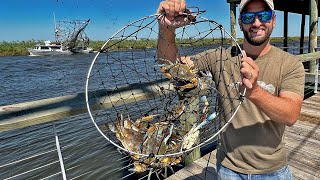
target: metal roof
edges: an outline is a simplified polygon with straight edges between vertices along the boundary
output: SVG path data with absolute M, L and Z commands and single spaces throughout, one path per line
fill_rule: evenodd
M 275 10 L 291 12 L 291 13 L 295 13 L 308 15 L 310 14 L 309 9 L 310 4 L 310 0 L 273 0 L 274 2 Z M 227 0 L 227 3 L 231 3 L 233 2 L 237 4 L 240 4 L 240 0 Z M 318 15 L 320 15 L 320 7 L 318 2 Z

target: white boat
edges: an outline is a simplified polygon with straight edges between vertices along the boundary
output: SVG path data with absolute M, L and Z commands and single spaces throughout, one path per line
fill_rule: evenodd
M 71 51 L 74 53 L 79 53 L 88 54 L 93 52 L 93 48 L 87 47 L 78 47 L 80 48 L 75 48 Z
M 33 48 L 27 48 L 31 56 L 39 56 L 62 55 L 68 55 L 76 53 L 90 53 L 94 50 L 88 47 L 89 43 L 89 39 L 84 32 L 84 30 L 87 26 L 90 20 L 83 21 L 79 20 L 69 21 L 58 21 L 58 27 L 55 21 L 55 42 L 45 41 L 44 40 L 44 44 L 38 44 Z
M 52 43 L 49 41 L 44 41 L 44 43 L 43 45 L 39 44 L 35 45 L 35 47 L 33 48 L 28 48 L 28 50 L 30 54 L 30 56 L 43 56 L 60 55 L 68 55 L 73 54 L 73 52 L 69 50 L 61 44 L 59 43 Z

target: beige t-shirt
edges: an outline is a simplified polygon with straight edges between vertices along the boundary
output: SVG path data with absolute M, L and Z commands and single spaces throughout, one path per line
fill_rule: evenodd
M 285 125 L 274 122 L 266 115 L 256 107 L 253 103 L 245 98 L 228 127 L 220 135 L 221 141 L 217 150 L 217 162 L 237 172 L 248 174 L 259 174 L 272 172 L 281 168 L 287 163 L 287 158 L 283 136 L 285 129 Z M 272 46 L 269 52 L 262 56 L 257 58 L 252 57 L 259 67 L 258 84 L 265 89 L 277 97 L 281 91 L 289 91 L 304 96 L 304 83 L 305 78 L 304 67 L 297 57 Z M 223 49 L 214 49 L 196 55 L 190 58 L 195 61 L 195 65 L 201 69 L 209 70 L 212 73 L 217 86 L 223 97 L 230 95 L 234 97 L 236 92 L 227 90 L 230 83 L 239 80 L 240 74 L 240 65 L 238 56 L 232 57 L 229 50 Z M 231 116 L 230 110 L 238 105 L 224 100 L 221 104 L 227 112 L 224 117 L 227 121 Z

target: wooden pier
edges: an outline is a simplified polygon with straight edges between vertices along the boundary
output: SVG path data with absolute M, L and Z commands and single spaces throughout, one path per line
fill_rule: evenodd
M 320 94 L 316 94 L 311 97 L 305 100 L 302 107 L 301 114 L 298 120 L 293 127 L 286 127 L 285 137 L 286 147 L 288 151 L 288 162 L 290 169 L 293 173 L 294 179 L 306 179 L 311 180 L 316 179 L 320 179 L 320 107 Z M 197 160 L 188 166 L 178 171 L 166 179 L 171 180 L 180 180 L 185 179 L 204 180 L 202 179 L 212 180 L 217 179 L 216 166 L 216 149 L 210 153 Z

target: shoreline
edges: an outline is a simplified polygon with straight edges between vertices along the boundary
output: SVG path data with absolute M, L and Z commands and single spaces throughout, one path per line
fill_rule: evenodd
M 0 42 L 0 57 L 9 56 L 24 56 L 29 55 L 27 48 L 31 48 L 35 46 L 37 44 L 41 44 L 44 42 L 40 40 L 29 40 L 27 41 L 14 41 L 8 42 L 4 41 Z M 96 40 L 95 41 L 91 41 L 89 47 L 93 48 L 93 51 L 99 51 L 105 42 L 106 41 Z M 145 45 L 146 45 L 145 40 L 137 40 L 137 41 L 135 49 L 144 49 Z M 129 42 L 127 43 L 122 43 L 125 45 L 122 47 L 112 47 L 110 48 L 116 50 L 119 49 L 129 49 L 133 48 L 130 45 L 130 40 L 126 40 Z M 283 37 L 271 37 L 270 43 L 283 43 Z M 157 43 L 157 39 L 152 39 L 148 41 L 148 47 L 146 48 L 155 48 Z M 300 41 L 300 37 L 288 37 L 288 43 L 299 43 Z M 204 39 L 201 45 L 215 45 L 219 43 L 219 42 L 212 43 L 211 39 Z M 243 42 L 243 38 L 238 38 L 237 42 L 240 44 Z M 305 36 L 305 41 L 303 42 L 307 43 L 309 38 Z M 196 44 L 195 44 L 195 46 L 200 46 Z

